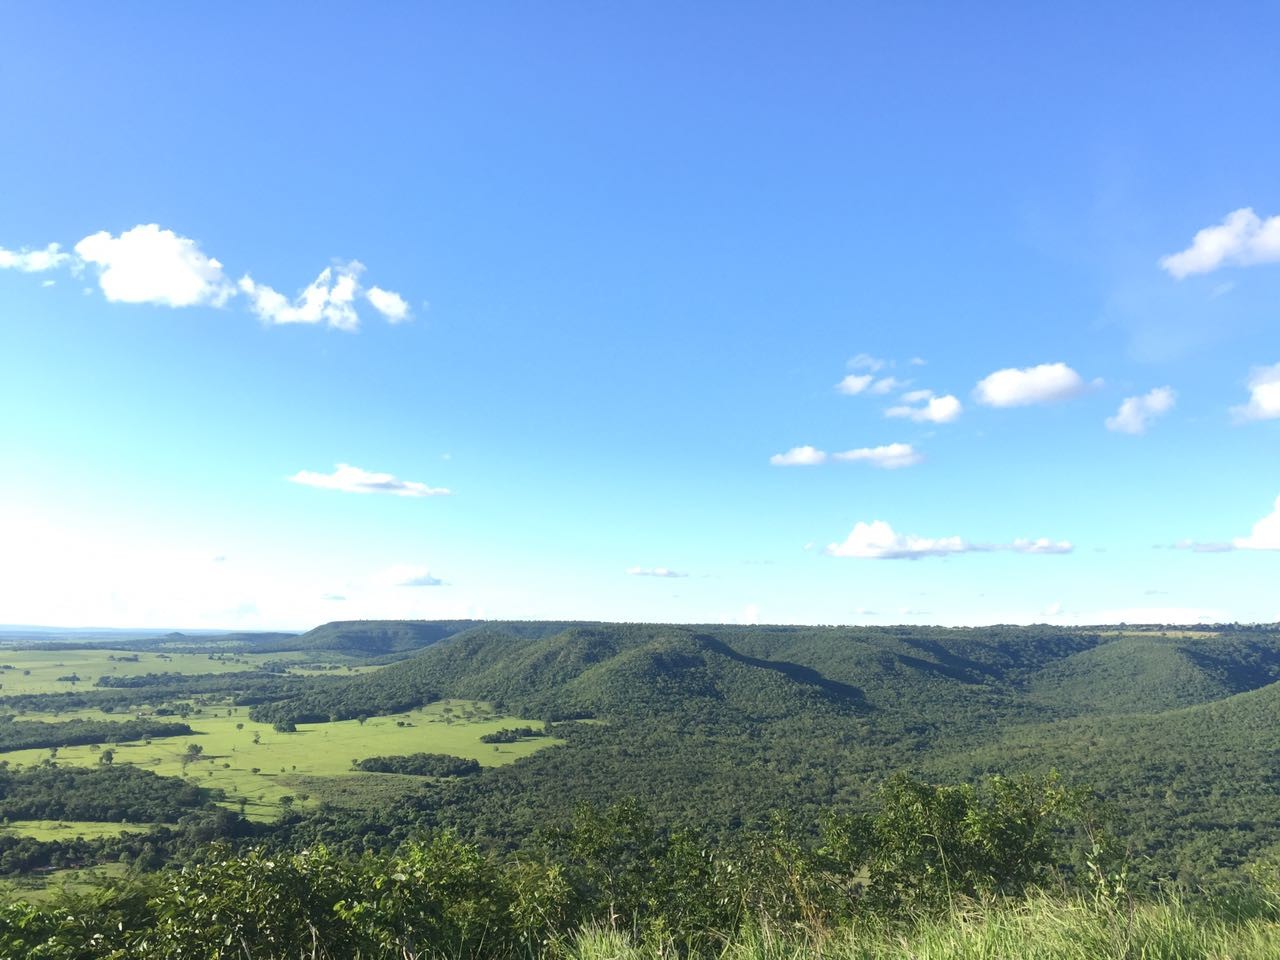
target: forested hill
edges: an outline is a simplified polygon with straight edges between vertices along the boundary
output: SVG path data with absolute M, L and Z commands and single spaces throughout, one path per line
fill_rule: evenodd
M 254 652 L 270 653 L 299 651 L 312 652 L 332 652 L 366 656 L 374 656 L 415 651 L 432 645 L 474 625 L 474 621 L 335 621 L 320 626 L 300 635 L 275 638 L 253 645 Z
M 375 672 L 315 687 L 254 710 L 256 719 L 304 723 L 390 713 L 442 698 L 490 701 L 514 715 L 551 721 L 568 744 L 456 783 L 427 785 L 415 801 L 418 822 L 448 825 L 485 842 L 519 843 L 575 801 L 607 802 L 634 795 L 670 821 L 692 821 L 724 831 L 782 808 L 807 816 L 830 804 L 859 805 L 894 771 L 949 780 L 1002 771 L 1059 769 L 1068 779 L 1091 784 L 1121 810 L 1147 873 L 1203 873 L 1236 867 L 1280 839 L 1280 794 L 1274 789 L 1280 734 L 1269 704 L 1280 705 L 1280 636 L 1274 628 L 1147 629 L 1028 627 L 967 629 L 488 623 L 436 625 L 440 634 L 460 626 L 418 653 Z
M 792 698 L 919 723 L 936 720 L 952 728 L 998 718 L 1038 720 L 1096 713 L 1150 712 L 1212 701 L 1280 680 L 1280 634 L 1273 630 L 1173 632 L 1065 629 L 1053 627 L 992 627 L 983 629 L 760 627 L 705 625 L 384 622 L 330 623 L 295 639 L 316 649 L 321 643 L 376 654 L 417 641 L 425 650 L 382 670 L 272 705 L 273 718 L 346 717 L 384 713 L 446 697 L 493 700 L 503 707 L 549 718 L 646 714 L 657 708 L 677 712 L 708 698 L 726 706 L 778 697 L 781 709 L 794 710 Z
M 484 622 L 471 620 L 441 621 L 360 620 L 356 621 L 336 621 L 324 624 L 300 635 L 272 635 L 250 645 L 254 652 L 268 653 L 301 651 L 306 652 L 330 652 L 361 656 L 380 656 L 409 653 L 426 648 L 470 629 L 482 626 Z M 568 627 L 568 623 L 530 622 L 505 624 L 507 634 L 518 637 L 539 637 L 558 632 Z

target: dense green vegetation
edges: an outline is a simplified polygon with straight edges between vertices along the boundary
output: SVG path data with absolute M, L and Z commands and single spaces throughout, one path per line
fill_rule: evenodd
M 61 819 L 141 824 L 176 821 L 194 810 L 211 809 L 218 794 L 175 778 L 165 778 L 130 765 L 103 765 L 96 768 L 63 767 L 50 764 L 18 770 L 0 766 L 0 820 Z
M 463 759 L 445 754 L 417 753 L 410 755 L 378 756 L 366 758 L 353 763 L 354 768 L 365 772 L 384 773 L 432 777 L 454 777 L 478 774 L 482 769 L 478 761 L 471 759 Z M 486 735 L 479 738 L 484 742 Z
M 98 721 L 82 719 L 73 719 L 61 722 L 51 722 L 39 720 L 18 720 L 9 716 L 0 718 L 0 752 L 36 748 L 51 748 L 111 742 L 119 743 L 153 737 L 166 737 L 187 735 L 192 732 L 189 724 L 145 719 L 113 721 Z
M 441 829 L 496 856 L 528 856 L 568 807 L 634 800 L 651 812 L 659 831 L 686 830 L 725 850 L 778 817 L 813 826 L 831 809 L 864 816 L 882 785 L 902 773 L 930 782 L 970 784 L 993 774 L 1044 776 L 1055 769 L 1067 784 L 1086 785 L 1106 802 L 1129 856 L 1134 889 L 1167 877 L 1186 890 L 1235 884 L 1248 864 L 1280 851 L 1280 796 L 1274 788 L 1280 745 L 1280 634 L 1274 628 L 1225 626 L 1195 629 L 1000 627 L 978 629 L 769 627 L 478 623 L 336 623 L 297 637 L 153 638 L 136 650 L 5 651 L 0 710 L 15 717 L 0 724 L 20 739 L 0 740 L 0 754 L 22 777 L 39 767 L 146 771 L 174 797 L 198 785 L 204 805 L 144 813 L 13 803 L 11 820 L 101 822 L 100 839 L 53 841 L 42 862 L 75 865 L 137 859 L 141 849 L 112 835 L 110 824 L 176 824 L 153 830 L 148 862 L 182 862 L 194 848 L 184 818 L 201 820 L 200 835 L 282 851 L 324 846 L 338 856 L 357 858 Z M 175 737 L 154 726 L 166 715 L 190 728 Z M 67 670 L 83 678 L 73 689 L 57 689 Z M 27 795 L 4 783 L 0 803 Z M 15 833 L 4 842 L 45 843 Z
M 815 833 L 780 822 L 721 846 L 689 829 L 663 829 L 632 801 L 601 810 L 586 808 L 546 832 L 539 848 L 520 858 L 495 858 L 447 833 L 403 845 L 393 852 L 348 859 L 321 848 L 294 855 L 211 848 L 184 869 L 108 890 L 87 909 L 10 907 L 0 911 L 0 951 L 34 958 L 127 957 L 399 958 L 425 956 L 509 958 L 562 953 L 581 931 L 604 927 L 673 953 L 715 955 L 744 930 L 835 931 L 919 916 L 940 916 L 961 902 L 1025 897 L 1049 886 L 1104 898 L 1115 895 L 1118 875 L 1100 853 L 1103 841 L 1087 797 L 1050 780 L 992 780 L 983 787 L 937 787 L 896 777 L 880 793 L 877 808 L 864 817 L 831 811 Z M 1081 868 L 1061 867 L 1076 858 Z
M 443 696 L 489 698 L 501 709 L 547 720 L 592 717 L 599 723 L 553 723 L 568 749 L 549 751 L 463 784 L 429 787 L 414 805 L 422 825 L 451 827 L 478 841 L 514 849 L 567 802 L 606 803 L 620 796 L 637 796 L 673 823 L 694 823 L 725 835 L 777 808 L 808 818 L 831 803 L 859 806 L 879 782 L 898 771 L 952 781 L 998 771 L 1059 772 L 1093 786 L 1118 808 L 1134 851 L 1136 871 L 1148 878 L 1175 876 L 1191 886 L 1231 874 L 1258 852 L 1280 843 L 1280 800 L 1272 787 L 1280 730 L 1266 720 L 1280 661 L 1280 638 L 1274 629 L 1222 627 L 1212 631 L 1088 630 L 1008 627 L 977 630 L 708 627 L 579 624 L 545 636 L 517 635 L 496 624 L 468 630 L 380 671 L 254 708 L 264 718 L 337 716 L 398 709 Z M 374 816 L 360 830 L 395 837 L 398 827 Z M 299 835 L 339 839 L 319 821 L 298 826 Z

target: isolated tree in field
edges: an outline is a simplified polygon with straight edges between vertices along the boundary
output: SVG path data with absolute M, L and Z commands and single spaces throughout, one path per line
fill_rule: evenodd
M 115 754 L 113 749 L 107 748 L 109 749 L 103 750 L 99 758 L 99 763 L 103 765 L 110 765 L 113 763 Z
M 195 743 L 189 743 L 182 758 L 182 762 L 184 767 L 190 762 L 195 760 L 203 753 L 203 749 L 202 745 Z

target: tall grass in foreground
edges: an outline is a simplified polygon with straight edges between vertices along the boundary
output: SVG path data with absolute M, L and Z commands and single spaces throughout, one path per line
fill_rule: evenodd
M 945 916 L 893 923 L 867 923 L 834 931 L 749 929 L 730 939 L 719 952 L 720 960 L 963 960 L 1002 960 L 1006 958 L 1041 960 L 1273 960 L 1280 957 L 1280 909 L 1277 904 L 1251 899 L 1192 905 L 1175 898 L 1132 904 L 1106 904 L 1084 899 L 1066 900 L 1035 894 L 1027 899 L 966 907 Z M 669 960 L 678 953 L 671 944 L 637 944 L 623 932 L 597 928 L 578 934 L 566 951 L 571 960 Z

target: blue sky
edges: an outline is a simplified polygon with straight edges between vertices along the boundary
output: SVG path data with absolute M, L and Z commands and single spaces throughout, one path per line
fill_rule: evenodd
M 283 6 L 208 11 L 187 7 L 13 7 L 0 38 L 0 375 L 0 623 L 302 629 L 334 618 L 453 616 L 822 623 L 1280 620 L 1280 179 L 1280 135 L 1269 122 L 1280 70 L 1271 45 L 1280 14 L 1267 4 L 1073 7 L 737 4 Z

